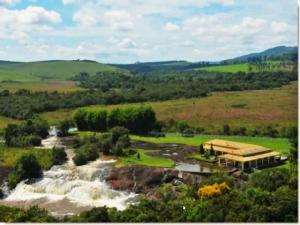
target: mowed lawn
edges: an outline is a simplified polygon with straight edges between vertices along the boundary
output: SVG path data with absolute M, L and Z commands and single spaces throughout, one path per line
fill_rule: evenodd
M 44 170 L 49 169 L 52 165 L 51 150 L 49 149 L 26 148 L 10 148 L 6 147 L 3 143 L 0 143 L 0 163 L 1 167 L 5 167 L 12 168 L 15 166 L 17 160 L 23 155 L 27 154 L 31 154 L 35 155 L 38 161 Z
M 1 82 L 0 85 L 0 91 L 3 90 L 8 90 L 11 92 L 15 92 L 20 89 L 24 89 L 32 91 L 41 91 L 54 92 L 54 91 L 67 93 L 68 92 L 83 90 L 82 88 L 78 87 L 74 81 L 47 81 L 43 82 Z
M 208 97 L 191 99 L 182 99 L 159 102 L 154 102 L 130 104 L 103 106 L 91 106 L 87 108 L 101 108 L 109 110 L 119 107 L 127 107 L 131 105 L 148 105 L 152 106 L 156 113 L 159 120 L 166 121 L 170 119 L 179 120 L 186 120 L 190 125 L 204 128 L 208 131 L 216 131 L 222 129 L 224 124 L 228 124 L 233 127 L 243 126 L 252 128 L 263 125 L 275 125 L 280 127 L 293 125 L 297 125 L 297 108 L 298 84 L 295 82 L 280 88 L 269 90 L 244 91 L 240 92 L 217 92 Z M 43 113 L 42 116 L 54 124 L 58 121 L 66 118 L 70 118 L 74 110 L 58 110 L 58 111 Z
M 233 136 L 211 135 L 199 135 L 192 137 L 183 137 L 178 134 L 167 134 L 166 137 L 154 138 L 156 137 L 146 137 L 133 135 L 130 137 L 134 140 L 149 142 L 156 143 L 172 143 L 183 144 L 193 146 L 198 146 L 204 142 L 214 139 L 221 139 L 226 140 L 246 143 L 260 145 L 271 149 L 279 152 L 286 155 L 289 151 L 291 147 L 290 143 L 289 143 L 288 139 L 280 138 L 259 137 L 239 136 Z
M 148 155 L 146 150 L 138 149 L 137 151 L 139 152 L 140 156 L 140 158 L 138 159 L 136 154 L 129 156 L 124 157 L 120 157 L 118 162 L 118 166 L 136 165 L 140 165 L 154 167 L 159 167 L 170 168 L 174 167 L 175 163 L 170 159 L 163 157 L 156 157 Z

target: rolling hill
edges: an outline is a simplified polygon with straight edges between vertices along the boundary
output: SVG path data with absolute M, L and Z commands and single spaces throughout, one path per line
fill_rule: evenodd
M 278 47 L 271 48 L 261 52 L 248 54 L 246 55 L 240 56 L 235 58 L 222 61 L 223 62 L 230 63 L 245 62 L 253 60 L 262 59 L 260 60 L 277 59 L 284 59 L 295 60 L 298 54 L 298 47 L 276 46 Z
M 34 82 L 32 81 L 55 80 L 67 80 L 77 74 L 81 72 L 86 72 L 92 74 L 99 72 L 106 71 L 116 71 L 121 69 L 109 65 L 103 64 L 93 61 L 89 61 L 85 60 L 81 61 L 77 60 L 71 61 L 58 60 L 54 61 L 27 62 L 18 62 L 0 61 L 0 81 L 19 81 L 23 82 L 27 81 Z
M 298 47 L 277 46 L 258 53 L 253 53 L 241 56 L 231 59 L 227 59 L 222 61 L 216 62 L 208 62 L 204 61 L 194 62 L 190 62 L 182 60 L 176 61 L 168 61 L 146 62 L 139 62 L 131 64 L 110 64 L 113 66 L 131 71 L 133 73 L 145 73 L 159 71 L 183 71 L 195 69 L 203 69 L 208 71 L 225 72 L 236 72 L 240 71 L 247 72 L 249 67 L 247 63 L 248 61 L 260 59 L 264 61 L 276 61 L 285 60 L 296 61 L 298 54 Z M 238 65 L 233 65 L 232 69 L 229 65 L 224 68 L 217 66 L 223 66 L 223 64 L 240 64 Z

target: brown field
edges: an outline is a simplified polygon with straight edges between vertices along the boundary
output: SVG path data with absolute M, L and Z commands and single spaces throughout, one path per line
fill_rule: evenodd
M 153 107 L 157 114 L 158 119 L 165 121 L 172 118 L 176 120 L 187 120 L 191 126 L 203 127 L 207 130 L 213 131 L 220 128 L 225 124 L 236 126 L 256 127 L 262 125 L 269 125 L 284 126 L 295 125 L 297 122 L 297 103 L 298 83 L 295 82 L 283 87 L 271 90 L 263 90 L 236 92 L 222 92 L 213 93 L 210 97 L 195 99 L 183 99 L 160 102 L 148 103 L 143 103 Z M 71 116 L 73 110 L 59 110 L 54 112 L 43 113 L 42 116 L 47 119 L 52 123 L 56 123 L 57 121 Z M 140 104 L 121 104 L 123 105 L 103 106 L 91 106 L 87 108 L 104 108 L 110 110 L 117 107 L 125 107 L 131 105 L 142 105 Z
M 76 86 L 76 83 L 73 81 L 51 81 L 47 82 L 1 82 L 0 85 L 0 90 L 4 90 L 6 89 L 12 92 L 15 92 L 20 89 L 26 89 L 32 91 L 46 91 L 51 92 L 55 91 L 62 92 L 70 92 L 75 91 L 82 90 L 82 88 Z

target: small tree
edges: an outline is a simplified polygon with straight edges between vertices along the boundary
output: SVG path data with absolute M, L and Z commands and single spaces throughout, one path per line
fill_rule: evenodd
M 226 135 L 230 135 L 230 128 L 228 124 L 225 124 L 223 127 L 223 134 Z
M 38 178 L 42 176 L 42 170 L 35 156 L 31 154 L 29 155 L 24 155 L 20 158 L 18 160 L 14 168 L 13 172 L 9 175 L 8 184 L 10 189 L 11 189 L 15 188 L 18 183 L 23 180 L 34 178 Z
M 137 159 L 140 160 L 141 159 L 140 154 L 138 151 L 137 155 Z
M 200 154 L 204 154 L 205 152 L 205 150 L 202 143 L 199 147 L 199 150 Z

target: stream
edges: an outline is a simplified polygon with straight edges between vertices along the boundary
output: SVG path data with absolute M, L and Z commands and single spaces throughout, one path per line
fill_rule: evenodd
M 82 166 L 76 166 L 72 160 L 74 153 L 72 149 L 66 149 L 68 159 L 66 163 L 58 166 L 53 166 L 50 170 L 42 172 L 44 177 L 31 184 L 28 184 L 24 181 L 18 184 L 16 188 L 9 193 L 0 203 L 5 205 L 27 207 L 33 205 L 48 209 L 51 214 L 58 217 L 68 215 L 73 215 L 90 209 L 94 207 L 99 207 L 104 206 L 111 207 L 115 207 L 119 210 L 123 210 L 130 204 L 137 202 L 137 194 L 114 190 L 105 182 L 105 178 L 111 168 L 114 166 L 115 160 L 103 160 L 99 159 Z M 42 148 L 51 148 L 55 146 L 63 146 L 55 132 L 52 130 L 49 137 L 42 141 Z

